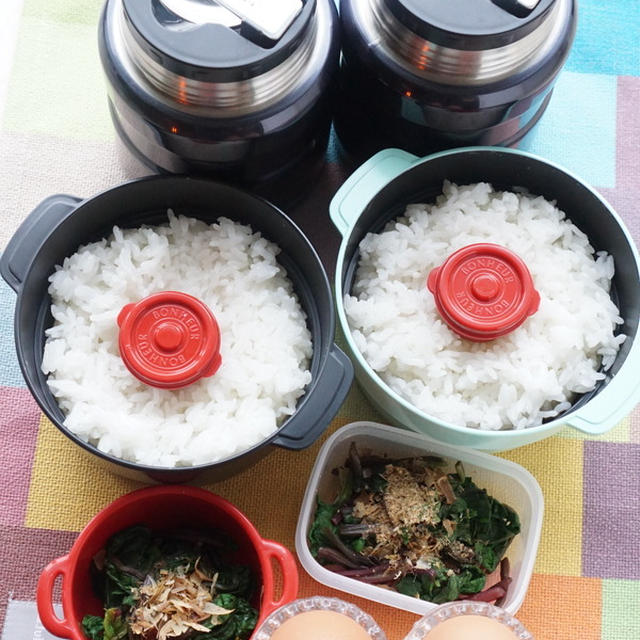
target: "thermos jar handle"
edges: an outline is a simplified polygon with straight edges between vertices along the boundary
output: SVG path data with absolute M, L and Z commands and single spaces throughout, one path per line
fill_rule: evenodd
M 37 586 L 36 600 L 38 613 L 44 627 L 51 633 L 61 638 L 74 638 L 74 632 L 70 622 L 65 618 L 59 618 L 54 611 L 53 602 L 53 592 L 55 581 L 60 576 L 64 582 L 66 575 L 69 556 L 63 556 L 53 561 L 45 568 L 40 577 Z
M 288 449 L 299 450 L 308 447 L 322 434 L 341 406 L 351 386 L 353 380 L 354 372 L 352 361 L 334 344 L 328 355 L 327 361 L 312 389 L 314 393 L 308 393 L 296 413 L 284 426 L 271 443 Z
M 0 259 L 0 274 L 9 285 L 17 292 L 20 288 L 32 260 L 52 230 L 76 208 L 82 199 L 70 195 L 58 194 L 47 198 L 37 205 L 22 223 L 9 242 Z
M 622 367 L 606 387 L 593 396 L 584 406 L 567 416 L 566 423 L 579 430 L 591 434 L 602 434 L 614 427 L 617 423 L 630 414 L 634 407 L 640 400 L 640 379 L 637 368 L 628 364 Z M 640 343 L 637 336 L 626 358 L 627 363 L 640 362 Z
M 336 193 L 330 204 L 330 218 L 343 237 L 360 215 L 367 204 L 381 188 L 420 159 L 416 156 L 401 150 L 392 148 L 378 152 L 357 169 L 344 183 Z

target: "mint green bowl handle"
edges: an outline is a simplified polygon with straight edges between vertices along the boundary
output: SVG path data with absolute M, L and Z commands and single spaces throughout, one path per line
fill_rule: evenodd
M 381 188 L 420 159 L 416 156 L 401 150 L 392 148 L 378 152 L 358 168 L 344 183 L 334 196 L 330 204 L 330 218 L 343 237 L 360 215 L 367 204 Z
M 579 430 L 591 434 L 601 434 L 612 428 L 630 413 L 640 400 L 640 340 L 640 336 L 636 336 L 635 342 L 626 358 L 626 363 L 604 389 L 598 393 L 582 408 L 567 417 L 566 423 Z

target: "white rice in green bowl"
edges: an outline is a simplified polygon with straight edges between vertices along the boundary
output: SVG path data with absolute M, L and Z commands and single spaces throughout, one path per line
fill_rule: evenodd
M 360 259 L 350 295 L 344 296 L 344 306 L 354 342 L 366 361 L 388 386 L 422 412 L 456 425 L 489 430 L 520 429 L 537 425 L 566 411 L 580 394 L 591 391 L 611 365 L 625 336 L 616 334 L 616 327 L 624 322 L 609 294 L 614 271 L 613 257 L 603 252 L 595 252 L 588 239 L 552 202 L 525 194 L 495 191 L 486 183 L 459 186 L 445 181 L 443 193 L 434 204 L 409 204 L 403 216 L 388 223 L 381 233 L 370 233 L 360 242 Z M 481 242 L 500 244 L 515 252 L 526 263 L 541 298 L 539 310 L 512 333 L 488 342 L 473 342 L 459 337 L 442 321 L 426 283 L 430 270 L 442 264 L 451 253 L 468 245 Z
M 64 426 L 99 450 L 125 460 L 160 467 L 190 466 L 215 462 L 247 449 L 272 435 L 293 411 L 311 378 L 312 342 L 305 315 L 284 269 L 277 262 L 278 247 L 245 225 L 223 218 L 212 224 L 170 213 L 168 225 L 125 230 L 114 227 L 111 237 L 83 246 L 50 276 L 51 308 L 55 323 L 47 332 L 42 366 L 52 392 L 65 415 Z M 215 375 L 174 391 L 144 385 L 127 370 L 119 354 L 117 317 L 123 306 L 160 291 L 180 291 L 198 298 L 212 310 L 220 328 L 222 365 Z

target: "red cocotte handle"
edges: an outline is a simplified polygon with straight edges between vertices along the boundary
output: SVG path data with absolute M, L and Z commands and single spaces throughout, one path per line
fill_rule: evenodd
M 174 389 L 186 386 L 202 378 L 213 375 L 221 365 L 219 327 L 211 310 L 197 298 L 181 292 L 167 291 L 151 295 L 133 304 L 125 305 L 118 316 L 120 354 L 125 365 L 134 376 L 148 385 L 161 388 Z
M 52 634 L 61 638 L 75 639 L 76 637 L 74 630 L 69 621 L 65 618 L 59 619 L 55 612 L 53 605 L 53 593 L 55 581 L 60 576 L 64 582 L 66 578 L 69 557 L 65 556 L 52 561 L 43 571 L 38 581 L 36 596 L 37 608 L 39 616 L 45 628 Z
M 450 255 L 444 263 L 429 273 L 427 287 L 433 294 L 438 311 L 451 330 L 464 338 L 478 342 L 488 341 L 506 335 L 521 325 L 527 318 L 538 310 L 540 299 L 527 266 L 516 254 L 497 244 L 479 243 L 466 246 Z
M 269 561 L 276 560 L 280 567 L 282 575 L 282 592 L 278 600 L 274 600 L 274 584 L 273 573 L 270 571 L 268 576 L 265 577 L 260 619 L 255 627 L 258 628 L 261 622 L 274 611 L 283 605 L 297 598 L 299 580 L 296 562 L 291 552 L 285 547 L 279 543 L 266 539 L 262 539 L 262 548 Z

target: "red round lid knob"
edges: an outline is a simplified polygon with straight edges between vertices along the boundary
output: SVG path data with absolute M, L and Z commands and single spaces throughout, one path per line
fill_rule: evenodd
M 507 334 L 521 325 L 527 318 L 538 310 L 540 297 L 534 286 L 529 270 L 525 264 L 515 253 L 499 245 L 487 243 L 479 243 L 466 246 L 450 255 L 442 265 L 433 269 L 428 276 L 427 287 L 433 293 L 437 309 L 449 328 L 464 338 L 478 342 L 488 341 Z
M 202 378 L 213 375 L 221 365 L 220 346 L 220 331 L 214 315 L 206 305 L 196 298 L 182 292 L 166 291 L 151 295 L 135 303 L 125 305 L 119 313 L 117 321 L 120 328 L 119 339 L 120 354 L 125 365 L 136 378 L 151 386 L 172 389 L 184 387 Z

